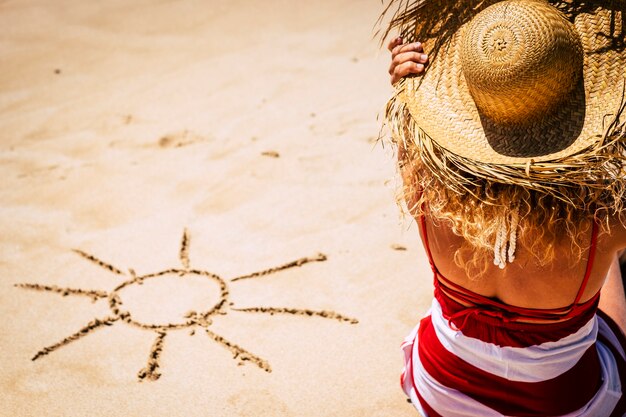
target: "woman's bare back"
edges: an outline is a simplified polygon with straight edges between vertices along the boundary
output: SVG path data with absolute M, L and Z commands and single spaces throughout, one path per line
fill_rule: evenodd
M 455 263 L 453 255 L 462 245 L 464 239 L 456 235 L 444 224 L 435 224 L 427 218 L 426 224 L 429 245 L 434 262 L 439 272 L 450 281 L 478 294 L 499 300 L 507 304 L 527 308 L 549 309 L 570 306 L 574 301 L 585 276 L 591 241 L 591 227 L 587 227 L 583 234 L 586 240 L 578 243 L 585 249 L 580 259 L 572 250 L 571 243 L 567 238 L 567 234 L 563 233 L 564 238 L 557 242 L 556 253 L 558 254 L 555 260 L 547 266 L 540 266 L 522 242 L 518 247 L 515 261 L 503 269 L 491 264 L 485 274 L 479 277 L 469 277 L 466 271 Z M 611 234 L 599 232 L 590 278 L 579 302 L 584 302 L 592 298 L 600 289 L 607 279 L 607 275 L 616 258 L 616 252 L 626 246 L 626 232 L 618 223 Z M 626 299 L 622 291 L 623 307 L 622 314 L 626 314 Z M 626 317 L 622 317 L 622 326 L 625 326 Z M 607 293 L 605 298 L 613 296 Z M 620 317 L 613 317 L 619 321 Z

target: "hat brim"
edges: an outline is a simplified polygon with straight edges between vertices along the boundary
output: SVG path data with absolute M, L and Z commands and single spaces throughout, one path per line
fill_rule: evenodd
M 424 76 L 406 79 L 403 84 L 403 91 L 398 97 L 407 107 L 411 117 L 420 130 L 440 147 L 450 153 L 480 163 L 525 167 L 531 164 L 556 161 L 591 150 L 601 145 L 611 121 L 615 118 L 623 104 L 623 90 L 626 83 L 626 48 L 614 46 L 615 39 L 608 35 L 616 32 L 615 23 L 609 10 L 599 8 L 594 14 L 578 14 L 574 23 L 581 39 L 584 51 L 584 63 L 579 84 L 555 110 L 539 119 L 523 124 L 504 126 L 496 124 L 480 114 L 473 100 L 464 78 L 460 62 L 462 27 L 452 36 L 449 42 L 430 65 Z M 533 141 L 532 151 L 516 152 L 506 145 L 516 141 Z M 618 35 L 624 37 L 626 30 L 618 28 Z M 626 39 L 621 39 L 622 45 Z

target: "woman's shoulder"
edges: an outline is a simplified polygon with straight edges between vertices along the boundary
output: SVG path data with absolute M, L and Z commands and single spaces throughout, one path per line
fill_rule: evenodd
M 617 214 L 608 217 L 605 221 L 598 224 L 601 230 L 598 236 L 598 243 L 599 249 L 608 252 L 613 252 L 624 249 L 626 248 L 626 217 L 623 215 Z

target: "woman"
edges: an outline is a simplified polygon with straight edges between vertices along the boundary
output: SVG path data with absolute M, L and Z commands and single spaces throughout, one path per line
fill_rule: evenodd
M 495 416 L 626 416 L 626 299 L 617 256 L 626 246 L 626 168 L 626 116 L 623 91 L 626 84 L 626 2 L 593 2 L 525 0 L 497 1 L 403 1 L 386 32 L 399 28 L 403 38 L 425 40 L 405 44 L 400 37 L 388 43 L 392 56 L 390 75 L 397 92 L 387 106 L 387 122 L 398 150 L 407 208 L 416 219 L 434 275 L 435 295 L 431 309 L 402 344 L 406 360 L 401 385 L 417 409 L 426 417 Z

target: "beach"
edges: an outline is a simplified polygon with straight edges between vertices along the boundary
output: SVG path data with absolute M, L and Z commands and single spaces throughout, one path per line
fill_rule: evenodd
M 0 0 L 0 201 L 0 330 L 3 373 L 0 379 L 0 416 L 418 416 L 400 389 L 401 343 L 430 305 L 432 277 L 415 226 L 396 204 L 399 185 L 392 147 L 379 140 L 385 103 L 392 92 L 387 73 L 389 56 L 374 34 L 381 3 L 346 0 L 314 2 L 145 0 L 99 2 Z

